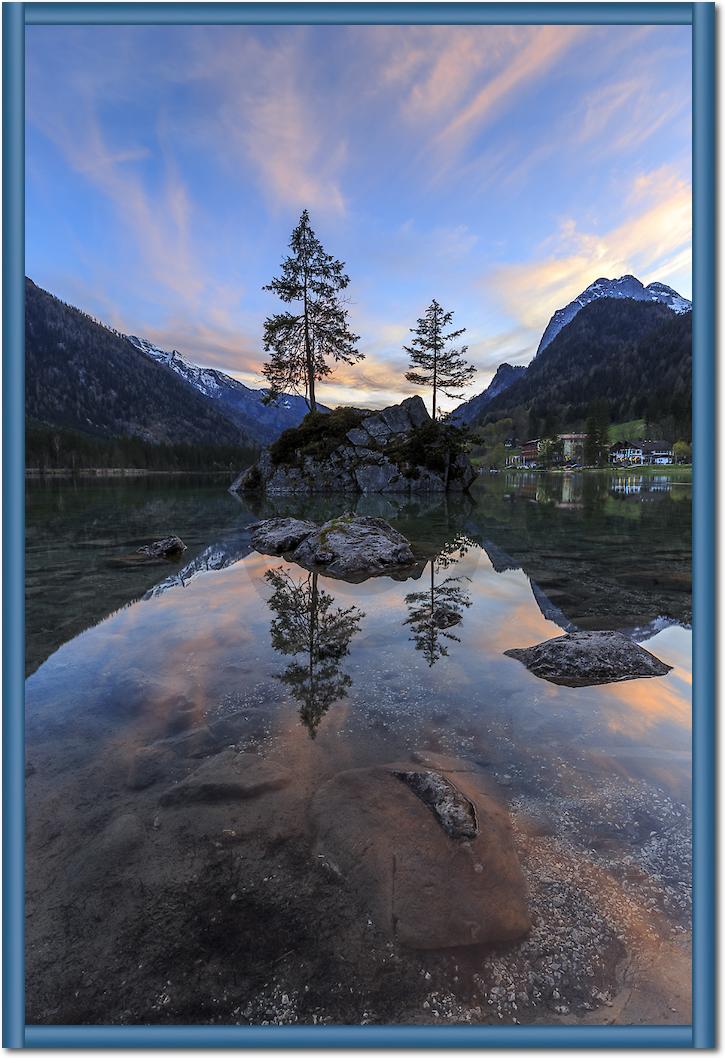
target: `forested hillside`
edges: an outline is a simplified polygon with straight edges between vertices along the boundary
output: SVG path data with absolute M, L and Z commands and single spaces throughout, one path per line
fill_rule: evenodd
M 103 439 L 134 437 L 149 443 L 235 445 L 247 443 L 246 435 L 164 365 L 158 364 L 131 345 L 125 338 L 91 319 L 88 315 L 58 300 L 26 279 L 25 339 L 26 343 L 26 416 L 30 420 Z
M 692 360 L 691 311 L 678 315 L 662 304 L 604 298 L 587 305 L 574 318 L 530 364 L 525 373 L 487 405 L 479 422 L 484 423 L 511 417 L 517 424 L 528 421 L 519 431 L 535 435 L 546 426 L 562 429 L 583 423 L 593 402 L 606 400 L 611 422 L 641 419 L 663 426 L 668 433 L 688 440 L 691 435 L 691 410 Z

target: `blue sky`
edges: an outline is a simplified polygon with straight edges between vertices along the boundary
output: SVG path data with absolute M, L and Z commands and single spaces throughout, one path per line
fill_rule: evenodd
M 383 405 L 410 393 L 402 343 L 433 296 L 455 312 L 455 325 L 466 327 L 470 358 L 480 371 L 468 394 L 484 389 L 499 362 L 528 363 L 550 315 L 596 278 L 632 272 L 646 282 L 658 279 L 691 296 L 691 32 L 689 27 L 392 27 L 73 27 L 31 26 L 27 32 L 26 272 L 40 285 L 116 327 L 260 386 L 262 320 L 280 306 L 262 287 L 276 273 L 294 224 L 305 206 L 326 248 L 348 265 L 351 320 L 367 358 L 359 366 L 340 368 L 318 395 L 324 402 Z

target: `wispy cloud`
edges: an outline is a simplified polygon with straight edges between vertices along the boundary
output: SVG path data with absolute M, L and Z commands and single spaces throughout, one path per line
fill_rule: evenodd
M 572 219 L 563 220 L 556 234 L 541 248 L 545 253 L 526 262 L 499 266 L 490 277 L 512 317 L 531 329 L 540 332 L 555 309 L 567 303 L 595 279 L 601 276 L 613 277 L 632 272 L 645 281 L 656 279 L 675 284 L 682 281 L 682 268 L 690 260 L 691 228 L 691 189 L 688 183 L 667 169 L 638 176 L 624 205 L 620 222 L 601 233 L 584 230 Z
M 348 263 L 352 320 L 368 360 L 336 373 L 322 399 L 380 405 L 406 395 L 404 340 L 433 295 L 455 311 L 457 325 L 468 327 L 469 355 L 481 370 L 474 387 L 482 389 L 499 361 L 527 362 L 551 313 L 599 275 L 633 271 L 645 281 L 659 278 L 688 293 L 690 190 L 688 180 L 689 31 L 686 27 L 422 26 L 318 27 L 42 27 L 28 28 L 29 133 L 28 268 L 43 285 L 66 276 L 57 293 L 79 290 L 78 301 L 121 329 L 143 333 L 160 345 L 259 385 L 263 319 L 278 307 L 261 287 L 279 267 L 296 215 L 306 206 L 327 249 Z
M 50 140 L 62 154 L 69 167 L 107 198 L 113 207 L 127 243 L 131 243 L 135 258 L 141 262 L 145 279 L 191 303 L 197 302 L 206 282 L 192 244 L 190 215 L 193 208 L 187 189 L 172 158 L 167 157 L 159 187 L 153 192 L 144 178 L 143 164 L 150 156 L 150 149 L 145 145 L 116 148 L 107 142 L 96 107 L 92 80 L 78 75 L 76 82 L 76 106 L 71 109 L 54 105 L 52 93 L 44 94 L 43 105 L 32 111 L 32 125 Z
M 528 27 L 529 31 L 501 70 L 482 87 L 469 102 L 458 111 L 446 125 L 440 135 L 441 144 L 448 149 L 473 134 L 525 86 L 535 80 L 548 70 L 585 30 L 581 27 L 571 26 L 545 26 L 541 27 Z

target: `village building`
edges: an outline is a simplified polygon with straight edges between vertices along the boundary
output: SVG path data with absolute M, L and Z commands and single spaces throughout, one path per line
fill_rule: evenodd
M 583 460 L 584 448 L 587 434 L 568 433 L 570 434 L 559 434 L 557 438 L 562 444 L 562 454 L 564 462 L 574 462 L 581 463 Z
M 541 440 L 537 438 L 526 441 L 523 445 L 521 451 L 521 465 L 529 467 L 533 467 L 537 466 Z
M 673 459 L 672 445 L 668 442 L 662 441 L 629 441 L 625 440 L 610 446 L 609 459 L 610 463 L 644 465 L 666 465 L 672 463 Z

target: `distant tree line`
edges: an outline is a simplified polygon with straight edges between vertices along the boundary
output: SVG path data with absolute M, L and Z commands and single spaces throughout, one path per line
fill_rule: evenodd
M 216 471 L 233 472 L 254 461 L 259 452 L 255 448 L 229 444 L 193 443 L 184 442 L 168 443 L 153 443 L 137 437 L 97 438 L 74 431 L 31 423 L 26 428 L 26 468 L 40 471 L 61 469 L 75 471 L 94 468 L 111 469 L 170 470 L 207 472 Z

